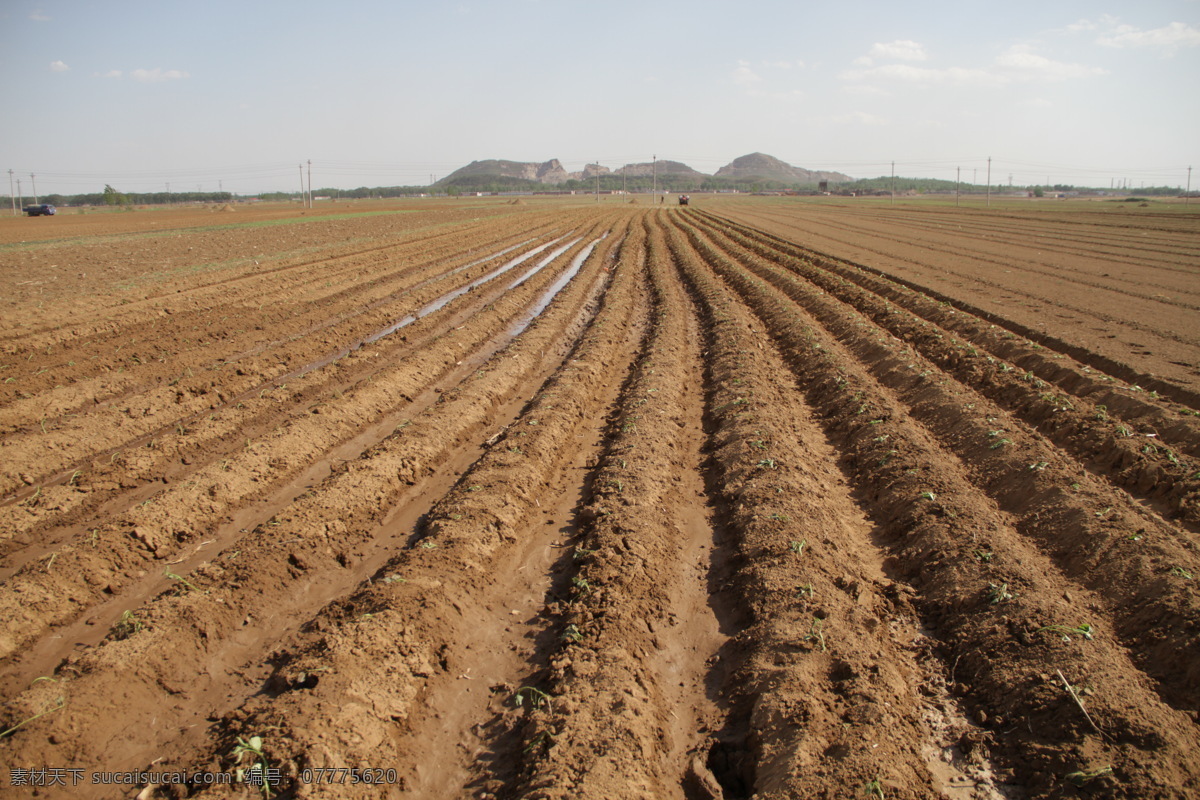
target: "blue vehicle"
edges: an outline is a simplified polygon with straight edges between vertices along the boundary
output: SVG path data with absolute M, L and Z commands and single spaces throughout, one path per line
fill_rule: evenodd
M 33 205 L 24 207 L 23 211 L 31 217 L 46 215 L 56 215 L 56 209 L 53 205 L 45 204 Z

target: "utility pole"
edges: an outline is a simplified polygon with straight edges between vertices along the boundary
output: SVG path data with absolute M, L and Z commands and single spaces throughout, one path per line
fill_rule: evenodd
M 895 197 L 895 165 L 893 160 L 891 163 L 891 205 L 894 205 Z
M 303 164 L 299 164 L 298 166 L 300 177 L 300 198 L 303 204 L 306 208 L 304 173 Z
M 31 177 L 33 195 L 34 197 L 34 205 L 38 205 L 38 196 L 36 188 L 36 184 L 35 175 L 31 173 L 30 177 Z
M 311 173 L 311 159 L 307 160 L 308 168 L 308 190 L 307 194 L 308 202 L 308 206 L 311 210 L 313 206 Z
M 657 154 L 653 155 L 652 172 L 652 194 L 656 199 L 657 195 L 656 170 L 656 155 Z
M 18 202 L 19 205 L 23 206 L 23 199 L 21 185 L 21 180 L 17 178 L 16 182 L 17 186 Z
M 960 206 L 960 196 L 961 174 L 961 167 L 956 167 L 956 207 Z
M 1188 203 L 1190 192 L 1190 181 L 1192 170 L 1192 166 L 1189 165 L 1188 169 L 1187 188 L 1185 194 L 1185 207 Z
M 10 198 L 12 205 L 13 216 L 18 216 L 16 196 L 13 189 L 13 170 L 9 168 L 8 172 L 10 180 Z M 1190 166 L 1189 168 L 1189 175 L 1190 173 Z
M 600 180 L 599 163 L 597 160 L 596 164 L 597 168 L 596 173 L 596 202 L 599 203 L 600 199 L 599 200 Z
M 987 207 L 990 207 L 990 178 L 991 158 L 989 155 L 987 162 L 988 162 L 987 171 Z

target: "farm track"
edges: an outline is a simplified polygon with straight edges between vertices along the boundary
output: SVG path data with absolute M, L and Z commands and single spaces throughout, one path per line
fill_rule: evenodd
M 299 312 L 222 340 L 220 316 L 203 316 L 209 334 L 187 363 L 230 363 L 207 374 L 196 407 L 163 403 L 151 435 L 108 423 L 103 403 L 34 418 L 36 392 L 0 406 L 12 443 L 60 424 L 107 432 L 103 443 L 79 435 L 79 475 L 32 447 L 11 470 L 28 474 L 0 510 L 9 537 L 0 543 L 3 715 L 6 764 L 226 772 L 251 762 L 234 748 L 257 735 L 284 797 L 733 798 L 1182 798 L 1200 792 L 1200 618 L 1197 406 L 1149 396 L 1104 364 L 1030 341 L 1015 321 L 981 316 L 916 286 L 781 236 L 786 218 L 754 226 L 755 207 L 723 203 L 707 209 L 579 208 L 457 224 L 458 239 L 411 224 L 413 239 L 293 265 L 274 296 Z M 134 407 L 184 373 L 180 351 L 112 389 L 115 407 Z M 194 785 L 143 791 L 142 797 L 243 797 L 249 788 Z M 350 784 L 339 768 L 379 768 L 378 783 Z M 114 787 L 79 786 L 72 797 L 132 797 Z M 974 223 L 1003 236 L 1003 216 Z M 0 796 L 27 796 L 0 782 Z

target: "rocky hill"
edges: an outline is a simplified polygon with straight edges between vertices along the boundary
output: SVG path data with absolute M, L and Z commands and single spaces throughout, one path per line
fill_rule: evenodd
M 668 160 L 658 160 L 660 161 L 629 164 L 615 170 L 614 174 L 627 176 L 650 177 L 655 174 L 659 176 L 672 176 L 702 180 L 712 176 L 698 172 L 684 163 Z
M 812 171 L 790 165 L 772 156 L 761 153 L 753 153 L 738 158 L 729 164 L 718 170 L 714 177 L 731 181 L 758 181 L 797 184 L 815 184 L 821 181 L 828 181 L 832 183 L 848 182 L 854 179 L 841 173 L 821 171 Z
M 490 159 L 481 161 L 474 161 L 438 181 L 435 185 L 463 186 L 482 180 L 506 179 L 516 181 L 524 181 L 543 184 L 556 184 L 568 181 L 571 177 L 556 158 L 543 163 Z
M 620 188 L 624 185 L 641 190 L 649 189 L 656 175 L 658 188 L 669 191 L 694 191 L 703 188 L 736 187 L 747 184 L 765 184 L 778 187 L 793 185 L 815 185 L 822 180 L 834 183 L 849 182 L 854 179 L 841 173 L 809 170 L 791 165 L 772 156 L 760 153 L 753 153 L 738 158 L 712 175 L 702 173 L 680 162 L 668 160 L 628 164 L 613 170 L 598 164 L 588 164 L 582 171 L 568 173 L 556 158 L 540 163 L 490 159 L 472 162 L 433 184 L 437 186 L 454 186 L 462 189 L 533 188 L 563 184 L 572 181 L 588 181 L 600 176 L 601 182 L 618 181 L 609 188 Z

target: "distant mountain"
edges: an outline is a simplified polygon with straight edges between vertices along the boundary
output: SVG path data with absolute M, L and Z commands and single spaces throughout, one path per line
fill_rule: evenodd
M 848 176 L 838 172 L 811 171 L 803 168 L 795 167 L 772 156 L 761 153 L 753 153 L 738 158 L 717 171 L 714 177 L 731 181 L 755 181 L 797 184 L 815 184 L 824 180 L 833 183 L 848 182 L 854 180 Z
M 712 176 L 698 172 L 684 163 L 667 160 L 659 160 L 661 161 L 629 164 L 615 170 L 613 174 L 634 177 L 651 177 L 656 174 L 661 177 L 668 176 L 693 179 L 701 181 Z
M 438 181 L 433 185 L 446 186 L 461 186 L 470 185 L 482 180 L 506 179 L 544 184 L 556 184 L 564 182 L 571 177 L 556 158 L 543 163 L 494 160 L 474 161 Z
M 568 173 L 556 158 L 540 163 L 491 159 L 472 162 L 433 184 L 467 190 L 535 190 L 541 187 L 568 184 L 567 188 L 575 190 L 578 182 L 598 180 L 607 189 L 649 190 L 654 185 L 665 191 L 695 191 L 707 188 L 740 188 L 750 183 L 778 187 L 815 184 L 824 180 L 833 183 L 851 182 L 853 178 L 837 172 L 813 171 L 791 165 L 772 156 L 760 153 L 753 153 L 738 158 L 722 168 L 713 176 L 702 173 L 680 162 L 667 160 L 627 164 L 615 170 L 594 163 L 586 165 L 582 171 Z

